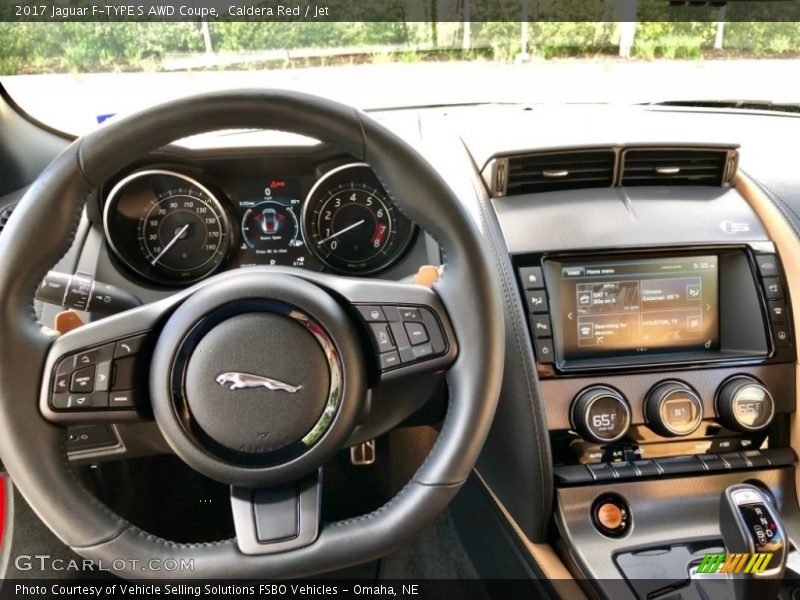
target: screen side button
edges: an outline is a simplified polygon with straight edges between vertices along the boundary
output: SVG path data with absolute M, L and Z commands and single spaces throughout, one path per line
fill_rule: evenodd
M 524 267 L 519 269 L 519 275 L 524 289 L 528 290 L 535 289 L 542 289 L 544 286 L 542 271 L 541 267 Z
M 783 299 L 783 291 L 780 279 L 777 277 L 765 277 L 763 281 L 767 297 L 770 300 L 778 300 Z
M 545 339 L 535 339 L 537 362 L 543 364 L 554 363 L 554 348 L 552 339 L 547 338 Z
M 773 336 L 777 347 L 790 347 L 791 341 L 789 330 L 787 325 L 775 324 L 777 325 L 773 325 Z
M 536 338 L 541 338 L 550 337 L 552 334 L 550 319 L 548 315 L 532 315 L 531 318 L 533 333 Z
M 756 257 L 757 267 L 762 277 L 773 277 L 778 275 L 777 257 L 773 254 L 758 254 Z
M 786 307 L 785 303 L 782 301 L 769 301 L 769 307 L 770 317 L 773 323 L 787 323 Z
M 534 290 L 526 292 L 526 298 L 529 309 L 532 313 L 547 313 L 549 309 L 547 298 L 546 294 L 544 290 Z

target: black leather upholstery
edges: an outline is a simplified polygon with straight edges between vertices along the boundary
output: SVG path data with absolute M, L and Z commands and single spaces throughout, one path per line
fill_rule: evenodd
M 379 124 L 349 107 L 302 94 L 276 91 L 251 90 L 212 94 L 176 101 L 130 117 L 117 119 L 71 145 L 41 175 L 23 199 L 0 240 L 0 324 L 4 336 L 0 348 L 0 456 L 18 488 L 43 521 L 67 544 L 84 556 L 109 561 L 117 558 L 146 560 L 163 557 L 194 559 L 195 571 L 170 574 L 191 577 L 283 577 L 307 575 L 367 560 L 395 549 L 440 512 L 465 481 L 478 456 L 494 415 L 502 377 L 504 351 L 502 309 L 494 266 L 482 243 L 477 227 L 444 182 L 421 156 Z M 36 408 L 42 365 L 53 334 L 44 331 L 31 310 L 33 293 L 45 273 L 68 248 L 86 198 L 97 186 L 135 158 L 180 137 L 212 130 L 255 126 L 290 131 L 331 142 L 372 165 L 386 189 L 406 213 L 439 241 L 446 258 L 444 274 L 436 289 L 448 311 L 459 341 L 460 354 L 448 374 L 450 401 L 447 417 L 436 445 L 409 484 L 388 504 L 369 515 L 324 526 L 317 541 L 306 548 L 279 555 L 244 557 L 233 540 L 197 545 L 177 544 L 151 536 L 117 517 L 90 495 L 71 474 L 64 451 L 62 430 L 44 421 Z M 32 240 L 32 232 L 41 230 L 46 223 L 45 236 Z M 129 569 L 127 576 L 140 577 L 149 573 Z

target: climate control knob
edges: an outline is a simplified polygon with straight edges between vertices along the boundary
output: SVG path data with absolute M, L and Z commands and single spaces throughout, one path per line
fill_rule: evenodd
M 698 394 L 691 387 L 684 383 L 676 381 L 664 381 L 652 388 L 645 399 L 644 408 L 644 414 L 647 425 L 655 432 L 662 436 L 669 437 L 685 436 L 695 431 L 701 425 L 703 413 L 703 404 Z
M 630 425 L 631 417 L 630 407 L 622 394 L 611 388 L 603 386 L 594 386 L 584 390 L 574 399 L 571 410 L 571 421 L 574 429 L 585 439 L 600 443 L 610 443 L 621 439 L 626 433 Z
M 773 397 L 764 385 L 752 377 L 741 375 L 728 380 L 720 388 L 717 394 L 716 409 L 720 422 L 728 429 L 740 432 L 749 432 L 758 431 L 768 426 L 773 419 L 775 408 Z

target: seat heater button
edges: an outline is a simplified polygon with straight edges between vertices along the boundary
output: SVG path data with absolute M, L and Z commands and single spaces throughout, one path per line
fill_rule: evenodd
M 409 339 L 412 346 L 423 344 L 429 341 L 428 333 L 424 325 L 421 323 L 409 322 L 411 323 L 404 323 L 404 326 Z
M 89 393 L 93 391 L 94 380 L 95 376 L 95 365 L 79 369 L 74 372 L 71 379 L 70 391 L 74 393 Z
M 660 475 L 661 472 L 654 461 L 647 459 L 641 460 L 636 460 L 631 463 L 641 476 L 655 476 Z

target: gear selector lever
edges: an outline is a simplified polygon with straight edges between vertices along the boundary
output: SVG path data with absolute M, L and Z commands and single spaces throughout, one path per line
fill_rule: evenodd
M 762 598 L 768 600 L 776 599 L 783 579 L 789 548 L 789 543 L 778 511 L 763 491 L 753 485 L 738 484 L 726 488 L 721 497 L 720 506 L 720 527 L 724 543 L 728 553 L 727 566 L 724 570 L 732 574 L 732 581 L 736 599 Z

